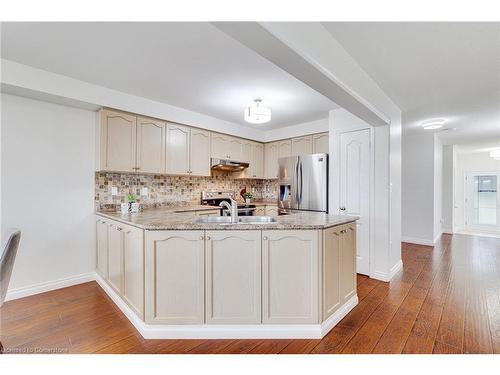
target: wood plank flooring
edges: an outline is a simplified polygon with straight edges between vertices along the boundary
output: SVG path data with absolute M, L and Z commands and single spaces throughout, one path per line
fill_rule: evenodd
M 219 353 L 228 354 L 367 353 L 500 353 L 500 239 L 463 235 L 444 235 L 435 248 L 403 243 L 402 254 L 404 269 L 388 284 L 361 275 L 357 276 L 359 304 L 326 336 L 321 340 L 145 340 L 141 336 L 95 282 L 82 284 L 5 303 L 0 310 L 0 333 L 6 352 L 17 353 L 190 353 L 194 354 Z

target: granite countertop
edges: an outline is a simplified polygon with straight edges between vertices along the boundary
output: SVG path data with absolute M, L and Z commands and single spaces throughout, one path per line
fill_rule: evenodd
M 139 213 L 133 213 L 123 214 L 115 212 L 97 212 L 95 214 L 146 230 L 253 230 L 267 229 L 272 230 L 317 229 L 323 229 L 352 222 L 360 219 L 354 216 L 340 215 L 328 215 L 323 213 L 307 212 L 294 213 L 289 215 L 277 216 L 277 222 L 261 224 L 227 224 L 205 223 L 196 223 L 197 217 L 193 217 L 193 214 L 188 212 L 174 212 L 171 208 L 165 209 L 160 208 L 156 209 L 145 210 Z M 210 206 L 201 206 L 204 207 L 212 207 Z

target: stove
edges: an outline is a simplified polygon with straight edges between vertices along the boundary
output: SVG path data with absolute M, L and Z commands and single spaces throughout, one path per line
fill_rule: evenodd
M 219 206 L 220 203 L 224 201 L 230 203 L 231 199 L 236 199 L 236 196 L 234 192 L 224 191 L 202 191 L 201 202 L 202 205 Z M 253 216 L 256 209 L 256 206 L 253 204 L 248 204 L 238 203 L 238 216 Z M 220 207 L 221 216 L 229 216 L 229 209 Z

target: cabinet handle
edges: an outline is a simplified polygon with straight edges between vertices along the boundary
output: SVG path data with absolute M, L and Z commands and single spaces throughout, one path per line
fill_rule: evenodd
M 206 236 L 207 241 L 208 240 L 211 240 L 211 237 L 210 236 Z
M 269 237 L 265 236 L 264 235 L 263 240 L 268 240 L 268 238 Z
M 124 229 L 120 227 L 117 227 L 117 228 L 118 231 L 122 231 Z
M 341 230 L 340 233 L 344 233 L 343 234 L 347 233 L 347 230 Z
M 203 240 L 206 238 L 204 236 L 199 236 L 201 237 L 198 239 Z

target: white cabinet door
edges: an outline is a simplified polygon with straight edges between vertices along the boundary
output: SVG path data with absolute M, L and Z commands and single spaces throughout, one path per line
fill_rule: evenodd
M 370 129 L 341 133 L 340 136 L 340 177 L 339 181 L 340 187 L 340 205 L 339 209 L 346 214 L 361 217 L 357 222 L 357 272 L 362 274 L 369 275 L 370 233 L 370 222 L 369 218 L 370 214 L 370 166 L 371 160 L 370 145 Z
M 278 172 L 279 168 L 278 164 L 279 152 L 279 143 L 273 142 L 275 143 L 269 143 L 265 144 L 264 156 L 265 158 L 264 177 L 267 179 L 274 179 L 278 178 Z
M 152 173 L 165 173 L 165 164 L 164 160 L 165 156 L 165 124 L 164 122 L 147 118 L 137 117 L 137 170 L 141 172 Z
M 211 133 L 211 156 L 214 158 L 224 159 L 228 159 L 230 154 L 229 145 L 229 139 L 228 137 L 218 133 Z
M 253 165 L 252 170 L 252 177 L 261 179 L 264 175 L 264 147 L 262 144 L 258 143 L 254 143 L 252 149 L 252 156 L 253 154 L 252 161 Z
M 136 117 L 128 114 L 106 110 L 101 110 L 100 158 L 101 157 L 100 169 L 111 171 L 125 171 L 127 172 L 136 170 Z
M 230 137 L 228 141 L 228 149 L 229 151 L 228 158 L 235 161 L 241 161 L 242 157 L 243 157 L 242 152 L 243 140 L 242 140 L 238 138 Z
M 189 170 L 189 158 L 190 152 L 189 148 L 190 128 L 186 126 L 169 123 L 167 125 L 166 165 L 166 174 L 187 175 Z
M 190 139 L 190 174 L 198 176 L 211 176 L 210 165 L 210 132 L 203 130 L 195 128 L 191 128 Z
M 144 255 L 143 236 L 144 230 L 127 225 L 123 225 L 122 235 L 123 239 L 123 284 L 122 297 L 142 320 L 144 317 Z
M 97 250 L 96 259 L 96 269 L 100 276 L 104 278 L 104 279 L 108 279 L 108 222 L 97 216 L 96 223 L 96 252 Z
M 115 221 L 108 224 L 108 281 L 111 286 L 118 294 L 122 293 L 123 260 L 123 256 L 122 251 L 123 247 L 122 240 L 122 233 L 123 227 L 118 225 Z
M 342 232 L 341 245 L 341 297 L 345 303 L 346 302 L 357 293 L 356 286 L 356 224 L 352 223 L 341 227 Z
M 313 135 L 312 138 L 313 148 L 313 152 L 314 154 L 319 153 L 329 153 L 329 134 L 328 132 L 326 133 L 322 133 Z
M 146 231 L 146 280 L 145 311 L 146 323 L 177 324 L 204 324 L 204 231 Z
M 310 136 L 306 136 L 302 137 L 294 138 L 292 140 L 292 155 L 301 155 L 312 154 L 312 137 Z
M 261 231 L 206 231 L 206 282 L 206 322 L 214 324 L 226 323 L 237 324 L 257 324 L 261 322 Z
M 340 226 L 336 226 L 323 231 L 323 314 L 323 321 L 333 314 L 340 306 L 344 300 L 341 296 L 340 288 L 341 280 L 341 258 L 342 236 L 340 232 L 344 228 Z
M 319 247 L 319 235 L 318 231 L 296 230 L 289 230 L 283 231 L 262 231 L 263 246 L 262 265 L 263 323 L 272 324 L 306 324 L 319 322 Z
M 278 142 L 278 156 L 279 158 L 291 156 L 292 154 L 292 147 L 291 140 L 284 140 Z
M 249 163 L 249 167 L 242 172 L 239 177 L 244 178 L 253 178 L 255 165 L 254 167 L 254 156 L 253 152 L 254 146 L 253 142 L 247 141 L 243 141 L 242 146 L 242 156 L 241 161 Z

